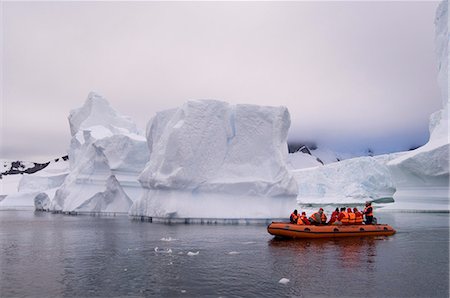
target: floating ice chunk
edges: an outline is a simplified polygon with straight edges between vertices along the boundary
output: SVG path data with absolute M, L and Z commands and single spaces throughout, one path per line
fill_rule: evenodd
M 166 249 L 160 249 L 157 247 L 155 247 L 154 251 L 157 253 L 168 253 L 168 254 L 172 253 L 172 250 L 170 248 Z
M 189 256 L 194 256 L 199 254 L 199 251 L 196 252 L 192 252 L 190 251 L 186 254 Z
M 181 293 L 186 293 L 186 290 L 181 290 Z
M 286 284 L 290 282 L 290 280 L 286 278 L 281 278 L 279 281 L 279 283 L 284 284 Z
M 166 238 L 164 237 L 159 240 L 169 242 L 173 241 L 176 241 L 177 239 L 169 237 Z
M 232 251 L 227 253 L 229 254 L 227 255 L 236 255 L 241 253 L 236 251 Z

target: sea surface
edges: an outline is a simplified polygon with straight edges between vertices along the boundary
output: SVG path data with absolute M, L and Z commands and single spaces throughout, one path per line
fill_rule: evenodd
M 241 225 L 159 224 L 132 220 L 126 216 L 114 217 L 72 216 L 29 211 L 0 211 L 0 297 L 144 297 L 148 296 L 189 297 L 449 297 L 449 213 L 387 213 L 378 215 L 378 221 L 390 224 L 399 231 L 393 236 L 389 237 L 316 240 L 278 240 L 268 234 L 265 225 Z

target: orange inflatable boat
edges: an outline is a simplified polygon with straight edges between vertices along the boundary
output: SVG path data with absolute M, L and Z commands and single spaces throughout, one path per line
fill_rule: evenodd
M 364 236 L 389 236 L 395 234 L 396 231 L 390 226 L 386 224 L 364 225 L 325 225 L 321 226 L 307 225 L 300 225 L 283 222 L 272 222 L 267 228 L 269 233 L 275 236 L 287 238 L 326 238 L 341 237 Z

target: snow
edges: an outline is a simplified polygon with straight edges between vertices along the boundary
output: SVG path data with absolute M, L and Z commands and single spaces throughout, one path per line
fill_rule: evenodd
M 396 189 L 390 174 L 389 169 L 374 158 L 370 157 L 359 157 L 325 165 L 320 167 L 302 169 L 293 171 L 295 177 L 297 181 L 299 191 L 297 199 L 298 203 L 303 205 L 314 204 L 326 205 L 329 204 L 361 204 L 369 200 L 373 200 L 383 198 L 392 198 Z
M 289 211 L 288 206 L 296 201 L 297 185 L 286 165 L 287 151 L 287 133 L 290 123 L 289 113 L 285 107 L 270 107 L 251 105 L 231 105 L 225 102 L 210 100 L 188 101 L 179 108 L 157 113 L 150 121 L 147 127 L 147 140 L 150 153 L 150 159 L 139 178 L 141 185 L 145 188 L 143 197 L 132 206 L 131 215 L 167 218 L 268 218 L 277 217 Z
M 0 197 L 0 209 L 29 208 L 34 208 L 36 197 L 40 203 L 42 202 L 40 206 L 44 205 L 43 201 L 49 202 L 44 197 L 53 197 L 57 189 L 63 182 L 68 173 L 69 162 L 64 160 L 62 158 L 55 161 L 50 161 L 46 167 L 32 174 L 23 174 L 3 175 L 0 181 L 1 188 Z M 21 165 L 24 165 L 23 170 L 30 169 L 34 167 L 36 163 L 20 161 Z M 2 160 L 3 164 L 11 164 L 11 161 L 6 161 Z
M 94 126 L 103 126 L 108 130 L 114 133 L 119 133 L 122 131 L 138 134 L 138 131 L 136 126 L 130 118 L 120 115 L 113 109 L 110 106 L 106 99 L 105 99 L 95 92 L 90 92 L 85 103 L 82 107 L 71 111 L 69 117 L 70 128 L 72 136 L 76 135 L 79 132 Z
M 69 152 L 69 160 L 71 161 L 70 172 L 64 182 L 51 201 L 51 210 L 55 211 L 85 213 L 93 212 L 120 213 L 127 213 L 132 204 L 141 194 L 141 188 L 137 180 L 139 174 L 148 160 L 149 154 L 145 137 L 139 134 L 135 124 L 127 117 L 121 115 L 114 110 L 104 98 L 94 93 L 90 93 L 88 98 L 82 107 L 71 111 L 69 120 L 72 136 Z
M 288 155 L 287 164 L 290 170 L 291 169 L 298 169 L 309 168 L 313 167 L 322 166 L 323 164 L 318 161 L 317 157 L 314 156 L 310 154 L 304 153 L 300 151 L 295 152 Z

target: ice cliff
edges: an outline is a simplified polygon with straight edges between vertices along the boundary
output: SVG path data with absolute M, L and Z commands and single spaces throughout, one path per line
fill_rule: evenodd
M 159 112 L 149 121 L 146 134 L 151 158 L 138 179 L 144 188 L 144 195 L 131 208 L 131 215 L 159 218 L 269 218 L 284 217 L 295 202 L 297 191 L 297 184 L 286 166 L 287 150 L 287 134 L 290 124 L 290 117 L 286 107 L 270 107 L 251 105 L 231 105 L 225 102 L 210 100 L 188 101 L 180 108 Z
M 298 184 L 299 191 L 298 196 L 298 204 L 307 205 L 350 204 L 361 204 L 367 201 L 378 200 L 382 198 L 392 198 L 396 190 L 388 168 L 371 157 L 360 157 L 314 167 L 301 169 L 293 171 L 295 177 Z
M 69 121 L 72 137 L 69 151 L 70 171 L 62 186 L 57 190 L 54 199 L 50 198 L 50 209 L 54 211 L 73 212 L 127 212 L 135 199 L 140 196 L 141 190 L 137 178 L 147 161 L 149 156 L 145 137 L 141 135 L 133 122 L 128 118 L 117 113 L 104 98 L 94 93 L 90 93 L 87 100 L 81 108 L 70 111 Z

